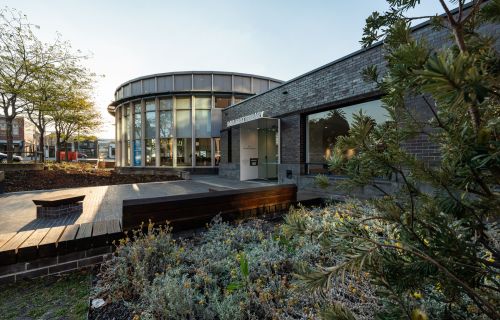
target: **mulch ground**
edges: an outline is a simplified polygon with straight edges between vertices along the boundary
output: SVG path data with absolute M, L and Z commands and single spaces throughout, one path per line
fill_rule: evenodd
M 5 192 L 28 191 L 36 190 L 98 186 L 122 184 L 182 180 L 176 176 L 158 175 L 148 175 L 118 174 L 112 170 L 98 169 L 86 170 L 76 167 L 74 168 L 46 168 L 46 170 L 34 171 L 15 171 L 5 172 Z

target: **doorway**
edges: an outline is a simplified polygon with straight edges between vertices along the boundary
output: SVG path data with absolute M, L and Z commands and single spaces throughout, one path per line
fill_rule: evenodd
M 279 143 L 280 139 L 279 134 L 279 119 L 267 118 L 262 118 L 245 123 L 240 125 L 240 180 L 251 180 L 255 179 L 272 180 L 277 180 L 278 175 L 279 153 Z

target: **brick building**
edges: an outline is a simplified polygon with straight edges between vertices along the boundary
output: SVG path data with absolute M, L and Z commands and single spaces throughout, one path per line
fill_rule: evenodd
M 221 162 L 219 168 L 219 175 L 240 180 L 259 179 L 275 179 L 280 183 L 296 183 L 301 189 L 315 189 L 314 178 L 317 173 L 327 172 L 326 161 L 338 136 L 347 134 L 353 115 L 361 110 L 375 118 L 377 122 L 384 121 L 387 117 L 380 101 L 382 94 L 373 83 L 363 81 L 361 71 L 368 66 L 375 64 L 383 75 L 386 66 L 384 61 L 382 43 L 378 43 L 368 48 L 363 49 L 299 76 L 272 89 L 224 109 L 222 116 L 221 147 Z M 439 149 L 423 136 L 407 142 L 405 147 L 418 158 L 431 165 L 439 161 Z M 412 32 L 414 36 L 424 38 L 435 48 L 450 46 L 449 30 L 435 31 L 427 21 L 414 27 Z M 427 121 L 431 116 L 429 109 L 425 107 L 422 97 L 415 97 L 408 101 L 408 105 L 417 115 L 420 121 Z M 486 25 L 479 29 L 481 33 L 500 37 L 500 29 L 498 25 Z M 342 177 L 330 175 L 330 180 L 342 179 Z
M 34 125 L 27 119 L 23 117 L 16 117 L 13 122 L 13 137 L 14 153 L 22 155 L 35 152 L 39 137 L 39 134 Z M 6 120 L 4 116 L 0 116 L 0 152 L 7 152 L 7 131 L 7 127 Z

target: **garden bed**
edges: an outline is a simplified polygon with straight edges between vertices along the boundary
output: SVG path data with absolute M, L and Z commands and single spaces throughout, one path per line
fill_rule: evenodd
M 320 244 L 309 237 L 287 235 L 286 227 L 281 224 L 260 220 L 250 220 L 236 226 L 216 220 L 205 231 L 189 238 L 173 238 L 168 228 L 163 227 L 147 234 L 136 233 L 130 237 L 135 241 L 123 241 L 116 251 L 114 258 L 103 264 L 92 292 L 92 299 L 104 299 L 105 306 L 90 310 L 89 319 L 294 319 L 317 319 L 327 306 L 334 307 L 336 302 L 346 306 L 355 314 L 357 319 L 372 319 L 380 305 L 371 286 L 362 276 L 345 275 L 345 280 L 331 279 L 328 288 L 320 292 L 307 287 L 306 282 L 295 274 L 319 264 L 334 265 L 335 255 L 322 255 Z M 315 215 L 322 215 L 321 209 L 315 209 Z
M 119 174 L 113 170 L 97 169 L 92 165 L 87 163 L 62 163 L 60 164 L 49 164 L 45 166 L 44 170 L 14 171 L 9 171 L 5 172 L 5 192 L 27 191 L 36 190 L 67 188 L 73 188 L 109 185 L 138 183 L 179 180 L 179 177 L 171 175 L 163 175 L 159 176 L 149 175 Z

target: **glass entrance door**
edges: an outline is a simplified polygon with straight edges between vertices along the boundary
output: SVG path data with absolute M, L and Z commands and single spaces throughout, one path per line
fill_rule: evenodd
M 258 120 L 258 177 L 260 179 L 272 180 L 277 179 L 278 175 L 279 151 L 279 119 L 268 119 L 264 118 Z

